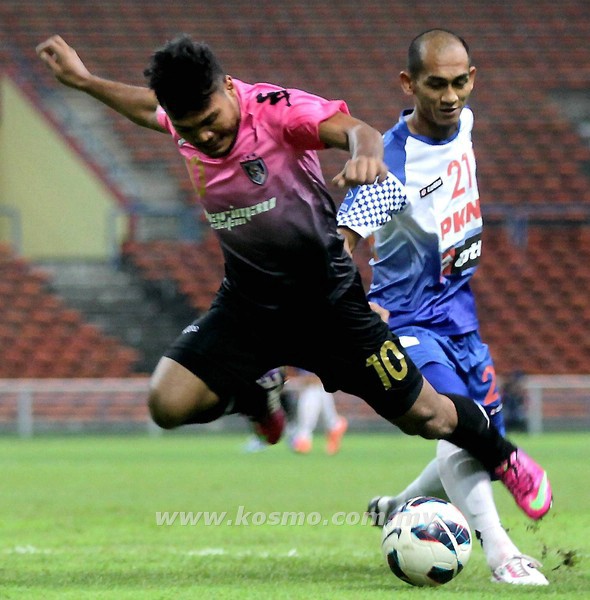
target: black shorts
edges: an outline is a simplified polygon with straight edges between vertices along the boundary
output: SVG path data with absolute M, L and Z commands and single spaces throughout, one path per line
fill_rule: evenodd
M 403 415 L 414 403 L 424 383 L 421 374 L 387 326 L 369 307 L 359 278 L 335 301 L 313 294 L 286 302 L 279 310 L 251 305 L 224 283 L 209 311 L 184 330 L 165 354 L 191 371 L 221 397 L 234 396 L 273 367 L 285 365 L 299 367 L 317 374 L 328 391 L 340 390 L 363 399 L 386 419 L 391 420 Z

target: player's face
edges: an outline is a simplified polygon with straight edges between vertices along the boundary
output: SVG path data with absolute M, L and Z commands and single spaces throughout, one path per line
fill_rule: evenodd
M 423 69 L 417 77 L 412 78 L 405 72 L 401 74 L 402 87 L 407 94 L 413 95 L 415 108 L 411 120 L 411 127 L 417 134 L 444 140 L 456 131 L 461 113 L 472 91 L 476 72 L 475 66 L 470 67 L 467 54 L 461 43 L 442 46 L 427 45 L 423 52 Z
M 170 118 L 178 134 L 204 154 L 213 158 L 225 156 L 230 152 L 237 136 L 240 122 L 240 110 L 237 95 L 231 78 L 227 77 L 221 89 L 213 93 L 209 106 L 205 110 L 188 114 L 180 119 Z

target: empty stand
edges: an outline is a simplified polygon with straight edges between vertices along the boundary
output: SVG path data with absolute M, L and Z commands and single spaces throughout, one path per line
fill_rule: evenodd
M 590 329 L 590 273 L 587 265 L 590 264 L 590 229 L 586 226 L 562 226 L 556 228 L 530 227 L 526 248 L 511 244 L 503 228 L 488 226 L 484 236 L 484 251 L 481 265 L 473 284 L 479 303 L 479 311 L 482 324 L 482 335 L 492 349 L 498 372 L 503 373 L 518 370 L 531 374 L 552 374 L 585 373 L 590 371 L 590 339 L 587 334 Z
M 123 251 L 127 263 L 136 268 L 141 275 L 147 279 L 158 281 L 167 280 L 171 282 L 176 292 L 186 297 L 187 301 L 199 312 L 207 310 L 223 278 L 223 263 L 220 248 L 211 233 L 204 242 L 198 243 L 165 241 L 147 242 L 131 242 L 124 245 Z
M 0 378 L 71 377 L 127 377 L 133 373 L 133 366 L 137 359 L 137 353 L 104 334 L 95 327 L 84 322 L 80 313 L 67 307 L 61 299 L 51 293 L 47 286 L 47 276 L 21 258 L 16 258 L 6 245 L 0 245 L 0 351 Z
M 399 90 L 396 76 L 404 64 L 407 44 L 418 31 L 437 26 L 447 27 L 468 38 L 478 72 L 476 87 L 471 103 L 476 113 L 474 135 L 483 208 L 500 204 L 518 207 L 590 205 L 590 150 L 568 120 L 555 92 L 587 90 L 590 77 L 587 42 L 590 37 L 590 4 L 585 0 L 522 0 L 482 3 L 459 0 L 454 3 L 368 0 L 362 3 L 362 16 L 357 0 L 294 0 L 288 3 L 260 0 L 255 6 L 245 0 L 192 5 L 176 1 L 93 2 L 82 0 L 74 3 L 3 0 L 0 6 L 1 57 L 34 74 L 35 88 L 41 96 L 56 85 L 33 53 L 36 43 L 57 31 L 75 46 L 91 70 L 104 76 L 142 85 L 142 72 L 154 48 L 183 30 L 210 43 L 221 57 L 229 73 L 247 81 L 266 80 L 346 99 L 352 112 L 383 130 L 392 125 L 407 102 Z M 552 227 L 530 226 L 527 239 L 520 244 L 501 227 L 488 222 L 481 268 L 473 284 L 479 299 L 483 335 L 492 347 L 500 374 L 517 368 L 529 373 L 590 373 L 590 349 L 586 334 L 590 327 L 590 238 L 587 224 L 555 225 L 555 214 Z M 198 311 L 206 310 L 224 273 L 216 239 L 207 234 L 203 242 L 129 242 L 124 249 L 126 258 L 147 280 L 161 283 L 187 298 Z M 163 136 L 161 141 L 113 113 L 109 117 L 139 165 L 163 165 L 177 183 L 180 203 L 194 198 L 190 182 L 175 146 Z M 30 290 L 7 303 L 5 291 L 19 278 L 19 267 L 0 280 L 0 339 L 23 325 L 30 308 L 27 298 L 45 285 L 42 280 L 19 282 Z M 49 337 L 64 340 L 61 327 L 82 327 L 73 313 L 52 317 L 63 308 L 44 298 L 36 302 L 34 321 L 55 332 Z M 0 369 L 23 370 L 27 351 L 9 343 Z M 344 154 L 335 150 L 320 155 L 327 179 L 339 170 Z M 67 373 L 84 368 L 62 342 L 62 352 L 70 354 Z M 370 278 L 366 255 L 356 257 L 365 282 Z M 41 361 L 50 372 L 51 351 Z
M 521 0 L 509 3 L 474 3 L 462 0 L 451 5 L 434 2 L 382 2 L 373 0 L 363 3 L 363 18 L 359 18 L 356 0 L 274 2 L 261 0 L 254 11 L 247 0 L 200 4 L 198 10 L 180 2 L 159 3 L 151 1 L 54 3 L 25 0 L 6 0 L 0 4 L 0 35 L 8 45 L 7 51 L 24 67 L 33 71 L 38 90 L 55 87 L 44 67 L 34 56 L 35 44 L 57 31 L 75 46 L 90 68 L 102 75 L 141 85 L 143 71 L 154 48 L 183 31 L 213 44 L 231 74 L 248 81 L 267 80 L 302 87 L 329 97 L 345 97 L 354 113 L 383 129 L 392 125 L 406 101 L 398 89 L 397 73 L 404 64 L 407 44 L 413 35 L 426 28 L 440 26 L 449 27 L 468 38 L 479 73 L 472 103 L 477 110 L 476 137 L 482 191 L 496 202 L 521 202 L 524 194 L 528 202 L 590 202 L 586 167 L 590 153 L 551 95 L 554 90 L 587 88 L 590 72 L 586 48 L 590 26 L 590 5 L 583 0 Z M 109 116 L 138 163 L 164 164 L 183 198 L 192 197 L 192 190 L 180 157 L 171 143 L 153 143 L 154 137 L 114 114 Z M 336 152 L 323 158 L 327 176 L 336 174 L 342 155 Z

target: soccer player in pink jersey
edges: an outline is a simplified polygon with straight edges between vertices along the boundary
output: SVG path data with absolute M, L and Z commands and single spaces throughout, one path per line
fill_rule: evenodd
M 330 101 L 303 91 L 263 83 L 247 84 L 226 74 L 209 47 L 182 35 L 155 52 L 145 73 L 150 87 L 132 86 L 100 78 L 90 73 L 76 53 L 60 36 L 53 36 L 36 47 L 39 56 L 63 84 L 85 92 L 136 123 L 170 135 L 184 159 L 209 222 L 219 238 L 225 261 L 225 278 L 209 311 L 187 327 L 161 358 L 152 377 L 148 403 L 154 421 L 163 428 L 208 422 L 235 411 L 250 417 L 269 444 L 279 441 L 284 421 L 278 403 L 279 375 L 271 371 L 280 365 L 291 365 L 318 374 L 327 391 L 342 390 L 362 398 L 379 414 L 408 434 L 448 440 L 471 453 L 490 471 L 506 465 L 517 447 L 502 437 L 472 400 L 456 394 L 439 395 L 421 374 L 388 326 L 370 309 L 357 270 L 336 227 L 336 208 L 324 182 L 316 151 L 330 146 L 350 152 L 350 157 L 332 181 L 340 187 L 382 183 L 380 192 L 397 196 L 398 187 L 390 184 L 384 159 L 381 133 L 350 115 L 344 101 Z M 531 484 L 540 468 L 531 461 L 513 470 L 509 489 L 521 507 L 532 503 L 540 490 Z

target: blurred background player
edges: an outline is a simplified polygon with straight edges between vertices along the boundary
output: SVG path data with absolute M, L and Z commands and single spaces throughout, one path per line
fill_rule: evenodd
M 285 369 L 286 382 L 280 396 L 280 401 L 286 417 L 285 436 L 287 442 L 293 451 L 300 454 L 306 454 L 312 451 L 313 443 L 313 433 L 321 419 L 326 436 L 326 454 L 335 455 L 340 449 L 342 439 L 348 427 L 348 422 L 346 418 L 338 414 L 333 394 L 326 392 L 319 378 L 315 374 L 299 369 Z M 269 447 L 268 442 L 256 435 L 250 435 L 243 447 L 243 452 L 252 453 L 263 451 Z
M 348 427 L 348 422 L 346 418 L 338 414 L 333 394 L 325 390 L 320 379 L 315 374 L 302 370 L 296 369 L 288 380 L 286 388 L 293 387 L 297 392 L 296 422 L 294 428 L 291 446 L 296 453 L 306 454 L 312 450 L 313 442 L 313 434 L 321 418 L 326 437 L 326 454 L 335 455 L 340 449 L 342 439 Z
M 403 346 L 438 392 L 458 394 L 474 398 L 500 432 L 504 433 L 502 406 L 492 359 L 486 345 L 481 341 L 474 297 L 469 284 L 478 264 L 481 252 L 482 222 L 471 137 L 473 114 L 466 104 L 473 87 L 476 73 L 465 41 L 451 32 L 435 29 L 417 36 L 409 46 L 407 70 L 400 73 L 402 91 L 413 99 L 414 108 L 403 111 L 397 124 L 384 134 L 385 156 L 391 176 L 399 182 L 399 195 L 405 195 L 405 207 L 397 211 L 387 195 L 377 193 L 374 187 L 350 190 L 340 208 L 337 220 L 352 252 L 360 239 L 373 235 L 373 277 L 368 298 L 398 336 Z M 447 441 L 438 441 L 437 456 L 407 488 L 394 496 L 375 497 L 369 504 L 369 511 L 380 525 L 397 506 L 414 496 L 427 495 L 447 497 L 460 508 L 481 541 L 494 581 L 523 585 L 545 585 L 549 582 L 538 569 L 539 563 L 521 553 L 501 525 L 493 497 L 490 474 L 474 457 Z M 526 513 L 532 518 L 540 516 L 534 508 Z M 496 478 L 502 474 L 497 471 L 491 475 Z

